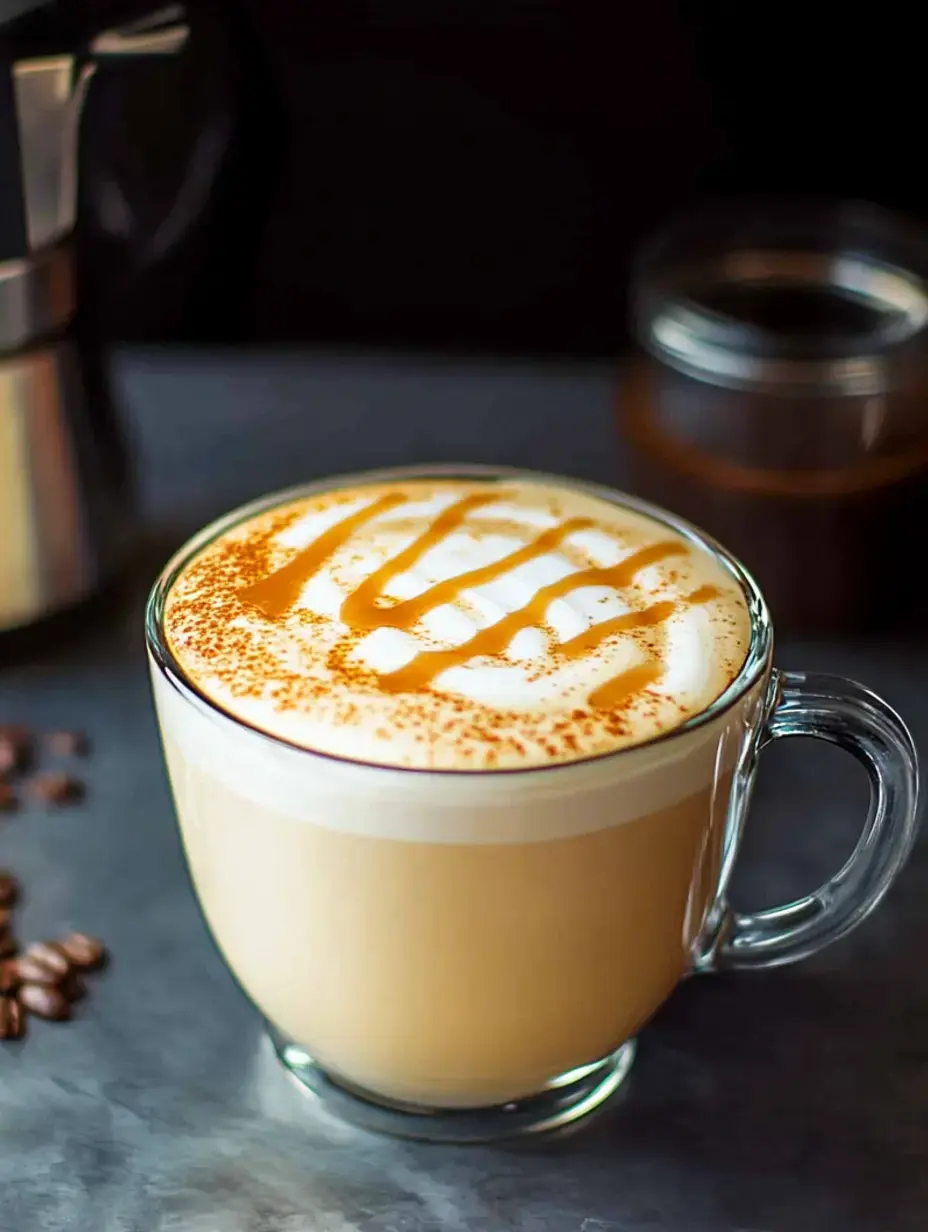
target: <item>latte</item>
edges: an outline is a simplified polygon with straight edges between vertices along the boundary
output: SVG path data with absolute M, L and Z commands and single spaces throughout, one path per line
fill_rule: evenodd
M 560 1088 L 559 1076 L 600 1059 L 636 1032 L 691 965 L 719 884 L 732 776 L 758 725 L 764 680 L 678 739 L 656 739 L 706 711 L 738 674 L 748 649 L 751 621 L 738 581 L 706 547 L 639 513 L 572 488 L 523 477 L 486 481 L 432 479 L 363 483 L 290 500 L 228 523 L 183 554 L 167 577 L 161 635 L 173 665 L 152 673 L 164 744 L 191 872 L 208 922 L 233 972 L 269 1021 L 341 1081 L 383 1099 L 437 1108 L 481 1108 Z

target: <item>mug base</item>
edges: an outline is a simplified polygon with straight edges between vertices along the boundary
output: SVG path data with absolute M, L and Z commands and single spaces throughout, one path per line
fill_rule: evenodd
M 543 1091 L 520 1100 L 484 1108 L 448 1109 L 396 1102 L 352 1086 L 328 1073 L 300 1046 L 284 1038 L 269 1025 L 268 1032 L 277 1056 L 293 1080 L 317 1101 L 325 1112 L 360 1128 L 401 1138 L 452 1144 L 480 1144 L 561 1130 L 570 1127 L 600 1108 L 622 1086 L 633 1064 L 636 1045 L 631 1039 L 605 1057 L 550 1080 Z

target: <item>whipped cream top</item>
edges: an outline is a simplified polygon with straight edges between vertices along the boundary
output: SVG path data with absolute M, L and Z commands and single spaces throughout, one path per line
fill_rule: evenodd
M 164 620 L 167 642 L 184 673 L 213 702 L 245 722 L 301 747 L 380 765 L 440 769 L 519 768 L 574 761 L 645 741 L 707 708 L 739 673 L 749 647 L 750 619 L 740 587 L 713 556 L 658 522 L 578 490 L 517 477 L 488 480 L 412 480 L 333 489 L 266 510 L 220 534 L 185 565 L 167 597 Z

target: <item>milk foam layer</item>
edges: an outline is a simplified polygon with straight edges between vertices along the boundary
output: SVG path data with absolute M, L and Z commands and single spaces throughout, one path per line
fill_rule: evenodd
M 739 672 L 751 637 L 748 610 L 738 585 L 714 557 L 659 523 L 577 490 L 518 477 L 498 480 L 416 480 L 339 488 L 263 511 L 210 541 L 181 571 L 165 603 L 167 641 L 182 670 L 206 696 L 235 717 L 300 747 L 381 765 L 441 769 L 527 768 L 577 760 L 648 740 L 707 708 Z

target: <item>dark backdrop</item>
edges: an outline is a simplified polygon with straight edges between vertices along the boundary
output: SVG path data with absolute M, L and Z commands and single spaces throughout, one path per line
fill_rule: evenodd
M 218 100 L 234 115 L 235 137 L 206 221 L 163 267 L 112 298 L 120 254 L 87 233 L 86 262 L 113 331 L 125 337 L 276 341 L 323 341 L 606 354 L 622 344 L 623 297 L 629 254 L 646 230 L 704 195 L 752 191 L 857 196 L 922 213 L 928 194 L 919 143 L 925 109 L 918 18 L 889 3 L 857 19 L 844 7 L 785 2 L 766 10 L 714 0 L 640 0 L 342 0 L 334 6 L 292 0 L 192 0 L 202 31 L 183 67 L 146 66 L 101 86 L 88 122 L 89 174 L 109 159 L 121 159 L 152 212 L 169 192 L 191 131 Z

